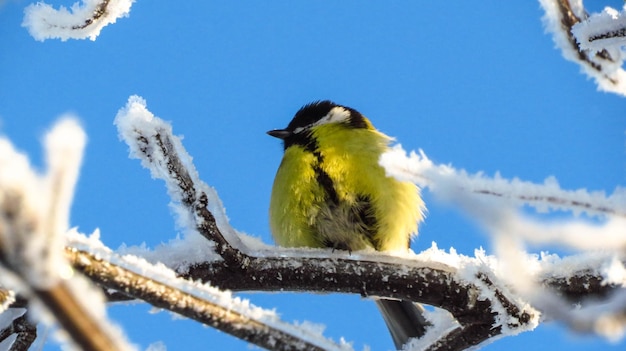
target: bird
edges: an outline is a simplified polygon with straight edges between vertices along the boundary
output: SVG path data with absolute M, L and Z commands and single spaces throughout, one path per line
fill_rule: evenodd
M 423 219 L 425 208 L 418 186 L 410 182 L 401 181 L 386 175 L 385 170 L 379 163 L 380 156 L 390 149 L 390 144 L 394 139 L 378 131 L 366 117 L 355 109 L 326 100 L 320 100 L 305 105 L 298 110 L 286 128 L 270 130 L 266 134 L 282 140 L 284 149 L 283 157 L 274 179 L 269 208 L 270 229 L 275 242 L 281 247 L 305 247 L 352 251 L 371 250 L 386 252 L 408 252 L 411 236 L 417 235 L 418 225 Z M 399 350 L 410 338 L 423 336 L 429 323 L 423 315 L 423 307 L 410 301 L 379 298 L 375 301 L 389 330 L 395 345 Z

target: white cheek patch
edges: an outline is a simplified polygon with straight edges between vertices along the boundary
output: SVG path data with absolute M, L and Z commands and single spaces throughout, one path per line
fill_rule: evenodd
M 340 123 L 348 121 L 350 117 L 350 111 L 349 111 L 342 107 L 337 106 L 337 107 L 332 108 L 328 114 L 315 123 L 315 125 L 319 125 L 331 123 Z
M 350 112 L 344 108 L 339 106 L 336 106 L 331 109 L 328 114 L 308 126 L 295 128 L 293 132 L 296 134 L 301 132 L 304 130 L 309 129 L 313 127 L 325 124 L 338 123 L 342 123 L 348 121 L 350 117 Z

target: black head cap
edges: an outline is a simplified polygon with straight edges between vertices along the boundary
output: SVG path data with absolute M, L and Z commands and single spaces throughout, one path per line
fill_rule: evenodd
M 353 109 L 327 100 L 311 102 L 303 107 L 294 115 L 287 128 L 268 131 L 268 135 L 284 140 L 285 148 L 296 143 L 310 147 L 313 142 L 310 132 L 310 128 L 320 122 L 321 118 L 328 118 L 331 112 L 334 108 L 339 107 L 349 114 L 346 119 L 342 118 L 333 122 L 344 123 L 347 127 L 354 128 L 372 128 L 368 121 L 357 111 Z
M 321 101 L 316 101 L 308 104 L 304 106 L 298 110 L 289 124 L 287 130 L 293 131 L 298 128 L 305 128 L 315 123 L 324 117 L 328 115 L 331 110 L 336 107 L 342 107 L 349 110 L 350 109 L 345 107 L 328 100 Z

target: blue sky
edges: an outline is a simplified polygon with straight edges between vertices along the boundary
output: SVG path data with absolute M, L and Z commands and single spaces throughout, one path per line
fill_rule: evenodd
M 59 116 L 69 111 L 78 116 L 89 138 L 70 223 L 86 233 L 100 227 L 103 241 L 113 249 L 122 244 L 155 246 L 178 235 L 162 182 L 152 180 L 137 160 L 127 159 L 127 146 L 120 142 L 112 120 L 131 94 L 143 96 L 153 114 L 172 122 L 205 182 L 217 188 L 234 227 L 271 244 L 267 216 L 271 185 L 282 154 L 280 142 L 266 135 L 265 131 L 286 126 L 299 107 L 313 100 L 328 99 L 356 108 L 370 118 L 378 129 L 396 138 L 407 150 L 422 148 L 432 160 L 468 170 L 539 182 L 553 174 L 564 188 L 612 191 L 626 183 L 625 98 L 597 91 L 594 83 L 580 74 L 578 66 L 564 60 L 541 24 L 542 11 L 536 1 L 431 2 L 283 1 L 260 2 L 224 1 L 169 3 L 137 0 L 129 16 L 105 28 L 97 40 L 36 42 L 21 25 L 26 1 L 13 0 L 0 5 L 0 131 L 31 156 L 33 163 L 41 165 L 41 136 Z M 276 308 L 286 321 L 306 320 L 327 325 L 326 336 L 354 341 L 355 349 L 389 350 L 393 345 L 373 303 L 355 296 L 253 293 L 244 295 L 261 307 Z M 123 325 L 130 339 L 143 347 L 160 340 L 171 350 L 216 349 L 247 349 L 246 344 L 191 321 L 174 319 L 166 312 L 151 314 L 149 305 L 111 306 L 112 317 Z M 428 216 L 412 246 L 416 252 L 430 247 L 431 242 L 470 255 L 481 246 L 491 253 L 489 238 L 453 206 L 438 203 L 426 192 Z M 567 349 L 571 350 L 624 349 L 626 342 L 611 344 L 597 338 L 572 335 L 557 323 L 546 323 L 536 331 L 496 341 L 483 350 Z M 600 11 L 605 4 L 620 9 L 622 1 L 615 0 L 591 4 L 590 11 Z

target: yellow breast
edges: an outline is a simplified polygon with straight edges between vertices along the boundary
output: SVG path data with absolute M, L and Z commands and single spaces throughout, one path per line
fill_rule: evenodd
M 363 249 L 361 243 L 370 242 L 369 247 L 382 251 L 407 250 L 411 234 L 417 234 L 417 226 L 422 217 L 424 205 L 420 197 L 418 188 L 413 184 L 385 176 L 385 171 L 378 163 L 380 155 L 388 149 L 389 137 L 373 129 L 362 128 L 352 129 L 336 124 L 316 126 L 312 131 L 313 138 L 316 142 L 315 149 L 311 150 L 299 145 L 293 145 L 286 150 L 274 182 L 270 207 L 270 227 L 276 242 L 282 246 L 326 247 L 328 240 L 350 241 L 349 250 Z M 354 205 L 366 198 L 375 219 L 369 240 L 352 240 L 357 230 L 351 232 L 349 222 L 353 215 L 344 209 Z M 329 205 L 329 193 L 328 184 L 320 184 L 320 173 L 330 178 L 339 206 Z M 329 211 L 336 211 L 331 216 L 324 214 Z M 332 223 L 333 219 L 342 223 Z M 325 222 L 319 223 L 322 217 Z

